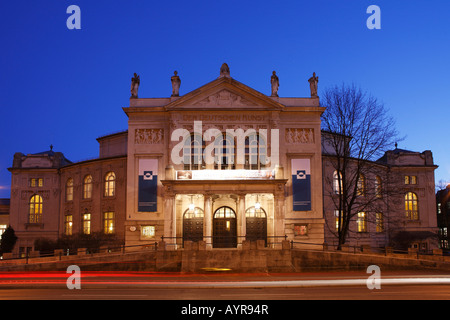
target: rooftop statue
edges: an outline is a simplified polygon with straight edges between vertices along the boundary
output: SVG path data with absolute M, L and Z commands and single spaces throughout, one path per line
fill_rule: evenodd
M 179 96 L 179 91 L 181 82 L 180 78 L 177 74 L 177 71 L 174 71 L 174 75 L 171 77 L 172 87 L 172 96 L 177 97 L 175 96 Z
M 131 80 L 131 98 L 138 98 L 138 90 L 140 83 L 140 76 L 139 76 L 135 73 L 134 72 L 134 76 Z
M 274 97 L 278 97 L 279 79 L 277 75 L 276 76 L 276 71 L 273 71 L 273 73 L 271 77 L 271 96 Z
M 317 97 L 318 79 L 319 79 L 318 76 L 316 76 L 315 72 L 314 72 L 312 77 L 308 80 L 310 84 L 311 96 L 312 97 Z
M 223 63 L 220 69 L 220 77 L 230 77 L 230 70 L 227 64 L 225 63 Z

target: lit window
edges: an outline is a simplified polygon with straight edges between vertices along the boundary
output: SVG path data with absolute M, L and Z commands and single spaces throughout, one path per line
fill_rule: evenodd
M 333 176 L 333 189 L 335 194 L 340 194 L 342 193 L 343 185 L 342 177 L 342 173 L 339 172 L 339 175 L 338 172 L 339 171 L 334 171 Z
M 0 227 L 0 240 L 2 236 L 2 235 L 6 230 L 7 229 L 7 225 L 1 224 Z
M 405 184 L 415 184 L 413 185 L 417 184 L 417 176 L 405 176 Z
M 43 178 L 31 178 L 29 181 L 30 188 L 31 187 L 43 187 Z
M 342 211 L 336 210 L 334 210 L 335 222 L 336 228 L 336 232 L 340 231 L 339 230 L 339 226 L 342 230 L 343 222 L 343 218 Z
M 92 196 L 92 185 L 93 187 L 92 181 L 92 177 L 91 175 L 87 175 L 84 179 L 83 186 L 83 198 L 86 199 L 90 199 Z
M 104 212 L 104 233 L 107 234 L 113 234 L 114 232 L 114 212 Z
M 105 177 L 105 197 L 113 197 L 115 194 L 115 185 L 116 177 L 114 172 L 108 172 Z
M 183 217 L 186 219 L 203 218 L 204 216 L 204 212 L 201 208 L 197 207 L 195 207 L 191 209 L 189 208 L 184 212 Z
M 365 176 L 362 174 L 360 174 L 358 179 L 357 186 L 357 195 L 360 196 L 364 196 L 365 194 Z
M 34 195 L 30 198 L 29 207 L 29 223 L 41 223 L 42 221 L 43 198 L 39 195 Z
M 416 194 L 412 192 L 408 192 L 405 196 L 405 204 L 406 218 L 409 220 L 417 220 L 419 219 L 418 210 L 418 201 L 417 196 Z
M 71 178 L 69 178 L 66 183 L 66 201 L 72 201 L 73 199 L 73 179 Z
M 65 215 L 64 224 L 64 234 L 67 235 L 72 235 L 73 220 L 73 216 L 71 215 Z
M 383 232 L 384 230 L 384 220 L 383 213 L 376 213 L 376 232 Z
M 266 218 L 267 215 L 266 214 L 265 210 L 262 208 L 261 207 L 257 208 L 254 206 L 249 208 L 246 211 L 246 217 L 249 218 Z
M 141 239 L 154 239 L 155 235 L 155 226 L 141 226 Z
M 359 212 L 357 215 L 357 232 L 367 232 L 367 217 L 365 212 Z
M 86 234 L 91 234 L 91 214 L 89 213 L 85 213 L 83 216 L 83 233 Z
M 438 203 L 437 206 L 437 213 L 440 214 L 442 213 L 441 208 L 441 203 Z

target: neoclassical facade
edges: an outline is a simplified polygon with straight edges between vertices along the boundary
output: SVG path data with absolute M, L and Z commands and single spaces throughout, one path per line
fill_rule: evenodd
M 123 109 L 128 117 L 127 199 L 125 237 L 128 244 L 140 244 L 144 236 L 143 230 L 151 230 L 157 240 L 163 236 L 168 246 L 179 247 L 183 245 L 183 239 L 203 239 L 208 248 L 239 247 L 245 239 L 260 239 L 275 247 L 286 237 L 301 240 L 305 246 L 323 243 L 323 226 L 320 118 L 323 111 L 317 97 L 305 98 L 281 98 L 274 94 L 267 96 L 233 79 L 224 64 L 218 78 L 193 91 L 181 96 L 174 94 L 168 98 L 131 98 L 129 107 Z M 297 181 L 297 171 L 303 175 L 304 181 Z M 305 193 L 299 194 L 301 188 Z
M 16 154 L 11 168 L 12 180 L 10 222 L 18 237 L 17 252 L 32 250 L 36 239 L 45 237 L 55 239 L 64 235 L 99 233 L 114 234 L 126 246 L 151 245 L 163 239 L 167 249 L 182 249 L 185 241 L 205 241 L 207 249 L 226 248 L 240 248 L 244 240 L 263 240 L 267 247 L 279 247 L 284 239 L 292 240 L 297 248 L 321 249 L 324 243 L 333 243 L 333 235 L 329 228 L 335 220 L 325 181 L 333 173 L 328 164 L 333 158 L 322 150 L 321 116 L 324 110 L 317 96 L 317 76 L 310 78 L 311 97 L 287 98 L 278 96 L 278 78 L 274 72 L 267 83 L 271 85 L 270 95 L 266 95 L 232 78 L 228 66 L 224 63 L 216 79 L 184 95 L 179 94 L 181 82 L 177 73 L 172 76 L 172 96 L 165 98 L 142 98 L 138 96 L 140 78 L 136 73 L 132 80 L 130 105 L 122 109 L 128 118 L 128 130 L 98 138 L 100 152 L 97 159 L 74 163 L 65 158 L 63 154 L 52 150 L 32 155 Z M 427 210 L 435 205 L 434 198 L 429 199 L 429 189 L 434 183 L 434 166 L 431 155 L 425 154 L 425 164 L 391 160 L 402 156 L 395 152 L 375 163 L 381 172 L 396 170 L 401 175 L 417 176 L 419 182 L 426 182 L 425 189 L 410 187 L 411 191 L 420 199 L 420 227 L 426 226 L 431 230 L 435 225 Z M 398 217 L 406 213 L 401 199 L 396 210 Z M 377 246 L 387 245 L 390 238 L 385 236 L 383 241 L 374 241 Z M 407 222 L 402 229 L 411 227 Z

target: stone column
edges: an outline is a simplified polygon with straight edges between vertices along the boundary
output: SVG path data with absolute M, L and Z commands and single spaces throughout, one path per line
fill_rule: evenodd
M 238 213 L 237 211 L 238 219 L 238 228 L 237 232 L 238 240 L 238 248 L 241 248 L 242 246 L 241 244 L 243 240 L 245 240 L 243 236 L 246 236 L 246 227 L 245 206 L 245 194 L 239 194 L 238 197 Z
M 164 198 L 164 217 L 165 221 L 164 226 L 164 237 L 169 239 L 164 239 L 165 243 L 170 246 L 166 249 L 172 250 L 176 250 L 176 239 L 174 238 L 176 235 L 176 215 L 175 198 L 175 194 L 167 194 Z
M 274 214 L 275 224 L 274 233 L 275 237 L 274 242 L 281 243 L 282 240 L 284 240 L 285 232 L 285 214 L 284 195 L 276 194 L 274 194 Z M 275 246 L 280 248 L 280 245 Z
M 205 194 L 204 197 L 204 232 L 205 230 L 204 236 L 204 240 L 206 243 L 206 249 L 212 249 L 212 199 L 211 195 Z

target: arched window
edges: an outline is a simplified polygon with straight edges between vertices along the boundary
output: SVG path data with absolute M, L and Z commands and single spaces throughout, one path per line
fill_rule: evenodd
M 66 183 L 66 201 L 72 201 L 73 199 L 73 179 L 71 178 L 69 178 Z
M 340 194 L 342 193 L 343 185 L 342 176 L 341 172 L 338 173 L 337 169 L 333 174 L 333 190 L 335 194 Z
M 234 210 L 229 207 L 222 207 L 218 209 L 217 209 L 214 214 L 214 218 L 236 218 L 236 214 L 235 214 Z
M 246 218 L 266 218 L 267 216 L 265 210 L 261 208 L 261 207 L 257 209 L 253 206 L 253 207 L 248 208 L 245 213 L 246 214 Z
M 88 199 L 92 198 L 92 189 L 93 183 L 92 176 L 90 175 L 86 175 L 83 182 L 83 199 Z
M 104 192 L 105 197 L 113 197 L 115 194 L 115 184 L 116 178 L 115 173 L 111 171 L 112 172 L 108 172 L 105 177 L 105 194 Z
M 419 218 L 418 205 L 418 199 L 416 194 L 412 192 L 408 192 L 405 196 L 405 204 L 406 218 L 409 220 L 418 220 Z
M 189 209 L 189 208 L 185 211 L 183 215 L 184 219 L 202 218 L 204 217 L 204 212 L 201 208 L 197 207 L 196 206 L 193 210 Z
M 43 200 L 41 196 L 36 194 L 37 195 L 33 195 L 30 199 L 29 206 L 29 220 L 28 218 L 29 223 L 41 223 L 42 221 L 43 204 Z

